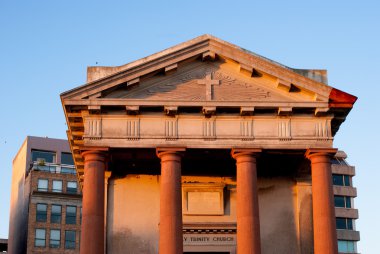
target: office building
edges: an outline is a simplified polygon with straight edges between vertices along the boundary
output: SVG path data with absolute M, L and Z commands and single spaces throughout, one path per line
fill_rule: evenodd
M 81 191 L 78 185 L 76 171 L 70 149 L 67 140 L 27 136 L 25 140 L 13 161 L 13 168 L 11 198 L 8 252 L 13 254 L 20 253 L 79 253 L 79 247 L 82 199 Z

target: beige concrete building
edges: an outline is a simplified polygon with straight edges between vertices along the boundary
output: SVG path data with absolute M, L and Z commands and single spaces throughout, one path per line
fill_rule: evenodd
M 79 253 L 79 249 L 82 197 L 76 175 L 76 171 L 67 140 L 27 136 L 13 162 L 13 168 L 9 230 L 8 253 L 15 254 L 20 253 L 66 253 L 70 254 Z
M 332 186 L 342 181 L 352 183 L 353 168 L 347 165 L 337 166 L 332 162 L 344 160 L 334 158 L 337 151 L 333 144 L 334 137 L 355 102 L 356 97 L 327 85 L 327 72 L 323 70 L 304 70 L 290 68 L 209 35 L 205 35 L 128 64 L 116 67 L 89 67 L 86 84 L 60 95 L 68 126 L 68 138 L 83 189 L 83 220 L 81 238 L 81 253 L 91 254 L 98 253 L 237 253 L 241 254 L 300 253 L 333 254 L 340 252 L 355 253 L 355 243 L 359 238 L 352 219 L 357 218 L 357 210 L 353 209 L 351 197 L 356 195 L 353 186 Z M 340 207 L 334 209 L 334 202 Z

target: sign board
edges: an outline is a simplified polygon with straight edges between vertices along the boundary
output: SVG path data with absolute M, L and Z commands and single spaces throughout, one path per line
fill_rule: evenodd
M 234 234 L 184 234 L 183 237 L 183 244 L 186 245 L 236 245 L 236 235 Z

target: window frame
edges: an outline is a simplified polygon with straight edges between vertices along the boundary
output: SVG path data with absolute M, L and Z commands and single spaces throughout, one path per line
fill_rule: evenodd
M 69 165 L 73 166 L 75 165 L 74 160 L 72 153 L 68 152 L 61 152 L 61 164 L 64 165 Z M 71 159 L 72 159 L 72 163 L 66 163 L 62 160 L 65 160 L 62 158 L 66 157 L 62 155 L 70 155 Z M 68 162 L 67 160 L 66 162 Z
M 48 192 L 49 188 L 49 180 L 45 178 L 38 178 L 37 183 L 37 191 L 46 192 Z M 41 181 L 46 181 L 47 185 L 47 187 L 45 188 L 40 188 L 39 186 Z
M 65 220 L 65 224 L 72 225 L 77 224 L 77 206 L 71 206 L 67 205 L 69 206 L 66 206 L 66 213 Z M 69 207 L 71 208 L 75 208 L 75 216 L 73 213 L 69 213 L 68 210 Z
M 77 194 L 78 190 L 78 183 L 75 181 L 67 181 L 66 186 L 66 193 L 73 194 Z M 69 186 L 70 183 L 75 183 L 75 190 L 74 192 L 74 188 L 70 187 Z
M 350 196 L 334 195 L 334 207 L 339 208 L 344 208 L 351 209 L 352 207 L 352 201 Z M 337 201 L 336 203 L 337 198 L 343 198 L 344 206 L 337 206 Z
M 60 229 L 50 229 L 49 247 L 52 248 L 60 248 L 61 234 L 61 233 Z M 57 239 L 52 239 L 52 231 L 53 231 L 57 232 L 58 230 L 59 235 L 58 233 L 59 238 Z M 52 241 L 56 241 L 59 243 L 57 244 L 52 244 Z
M 339 230 L 354 230 L 354 222 L 352 218 L 338 217 L 336 217 L 336 229 Z M 340 221 L 344 223 L 344 227 L 342 228 L 343 227 L 338 227 L 339 223 L 338 221 Z
M 46 229 L 44 228 L 36 228 L 35 231 L 35 235 L 34 246 L 37 247 L 46 247 Z M 38 234 L 37 232 L 39 231 L 43 231 L 44 237 L 45 238 L 37 238 Z M 43 245 L 41 245 L 37 244 L 37 241 L 43 241 Z
M 65 230 L 65 243 L 64 248 L 67 249 L 76 249 L 76 231 L 74 230 Z M 75 240 L 68 240 L 68 233 L 73 233 L 74 239 Z M 71 242 L 71 246 L 70 244 Z
M 341 253 L 356 253 L 356 250 L 355 241 L 347 240 L 338 240 L 338 252 Z
M 36 206 L 36 218 L 35 216 L 36 222 L 47 222 L 47 215 L 48 205 L 45 203 L 37 203 Z M 38 207 L 41 206 L 45 206 L 45 211 L 39 210 Z M 41 219 L 41 216 L 43 216 L 43 219 Z
M 350 187 L 352 186 L 351 177 L 350 175 L 342 174 L 332 174 L 332 179 L 334 187 L 335 186 L 341 186 Z M 335 178 L 336 177 L 342 178 L 338 180 L 341 180 L 342 184 L 338 183 L 336 183 Z
M 64 181 L 60 180 L 53 179 L 52 182 L 52 192 L 57 193 L 62 193 L 63 191 L 63 182 Z M 61 186 L 60 185 L 60 189 L 55 189 L 54 187 L 54 183 L 57 183 L 60 182 Z
M 51 207 L 51 211 L 50 222 L 56 224 L 60 224 L 62 220 L 62 205 L 54 204 L 52 204 Z M 53 213 L 53 208 L 54 206 L 56 207 L 60 207 L 60 211 L 58 216 L 58 213 L 54 212 Z M 59 218 L 59 220 L 57 219 L 53 219 L 53 217 L 55 218 Z
M 57 164 L 57 153 L 54 151 L 49 151 L 36 149 L 32 149 L 31 152 L 31 160 L 34 162 L 38 162 L 38 159 L 43 159 L 45 163 Z M 52 160 L 53 161 L 49 161 L 43 156 L 39 157 L 34 155 L 36 154 L 34 153 L 40 153 L 51 154 L 53 155 Z

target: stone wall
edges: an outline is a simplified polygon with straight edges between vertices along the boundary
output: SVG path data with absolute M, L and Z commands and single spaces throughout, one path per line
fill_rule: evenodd
M 147 175 L 130 175 L 119 179 L 110 179 L 109 183 L 108 210 L 107 246 L 108 253 L 125 253 L 128 249 L 128 253 L 158 253 L 159 223 L 159 176 Z M 312 253 L 312 240 L 311 185 L 298 185 L 295 179 L 288 177 L 278 178 L 259 178 L 259 195 L 262 254 L 289 253 Z M 202 223 L 210 225 L 214 223 L 224 223 L 233 225 L 236 221 L 236 183 L 233 178 L 217 177 L 196 177 L 182 176 L 182 182 L 187 184 L 192 183 L 204 183 L 209 184 L 224 183 L 224 215 L 183 215 L 183 222 L 188 225 Z

